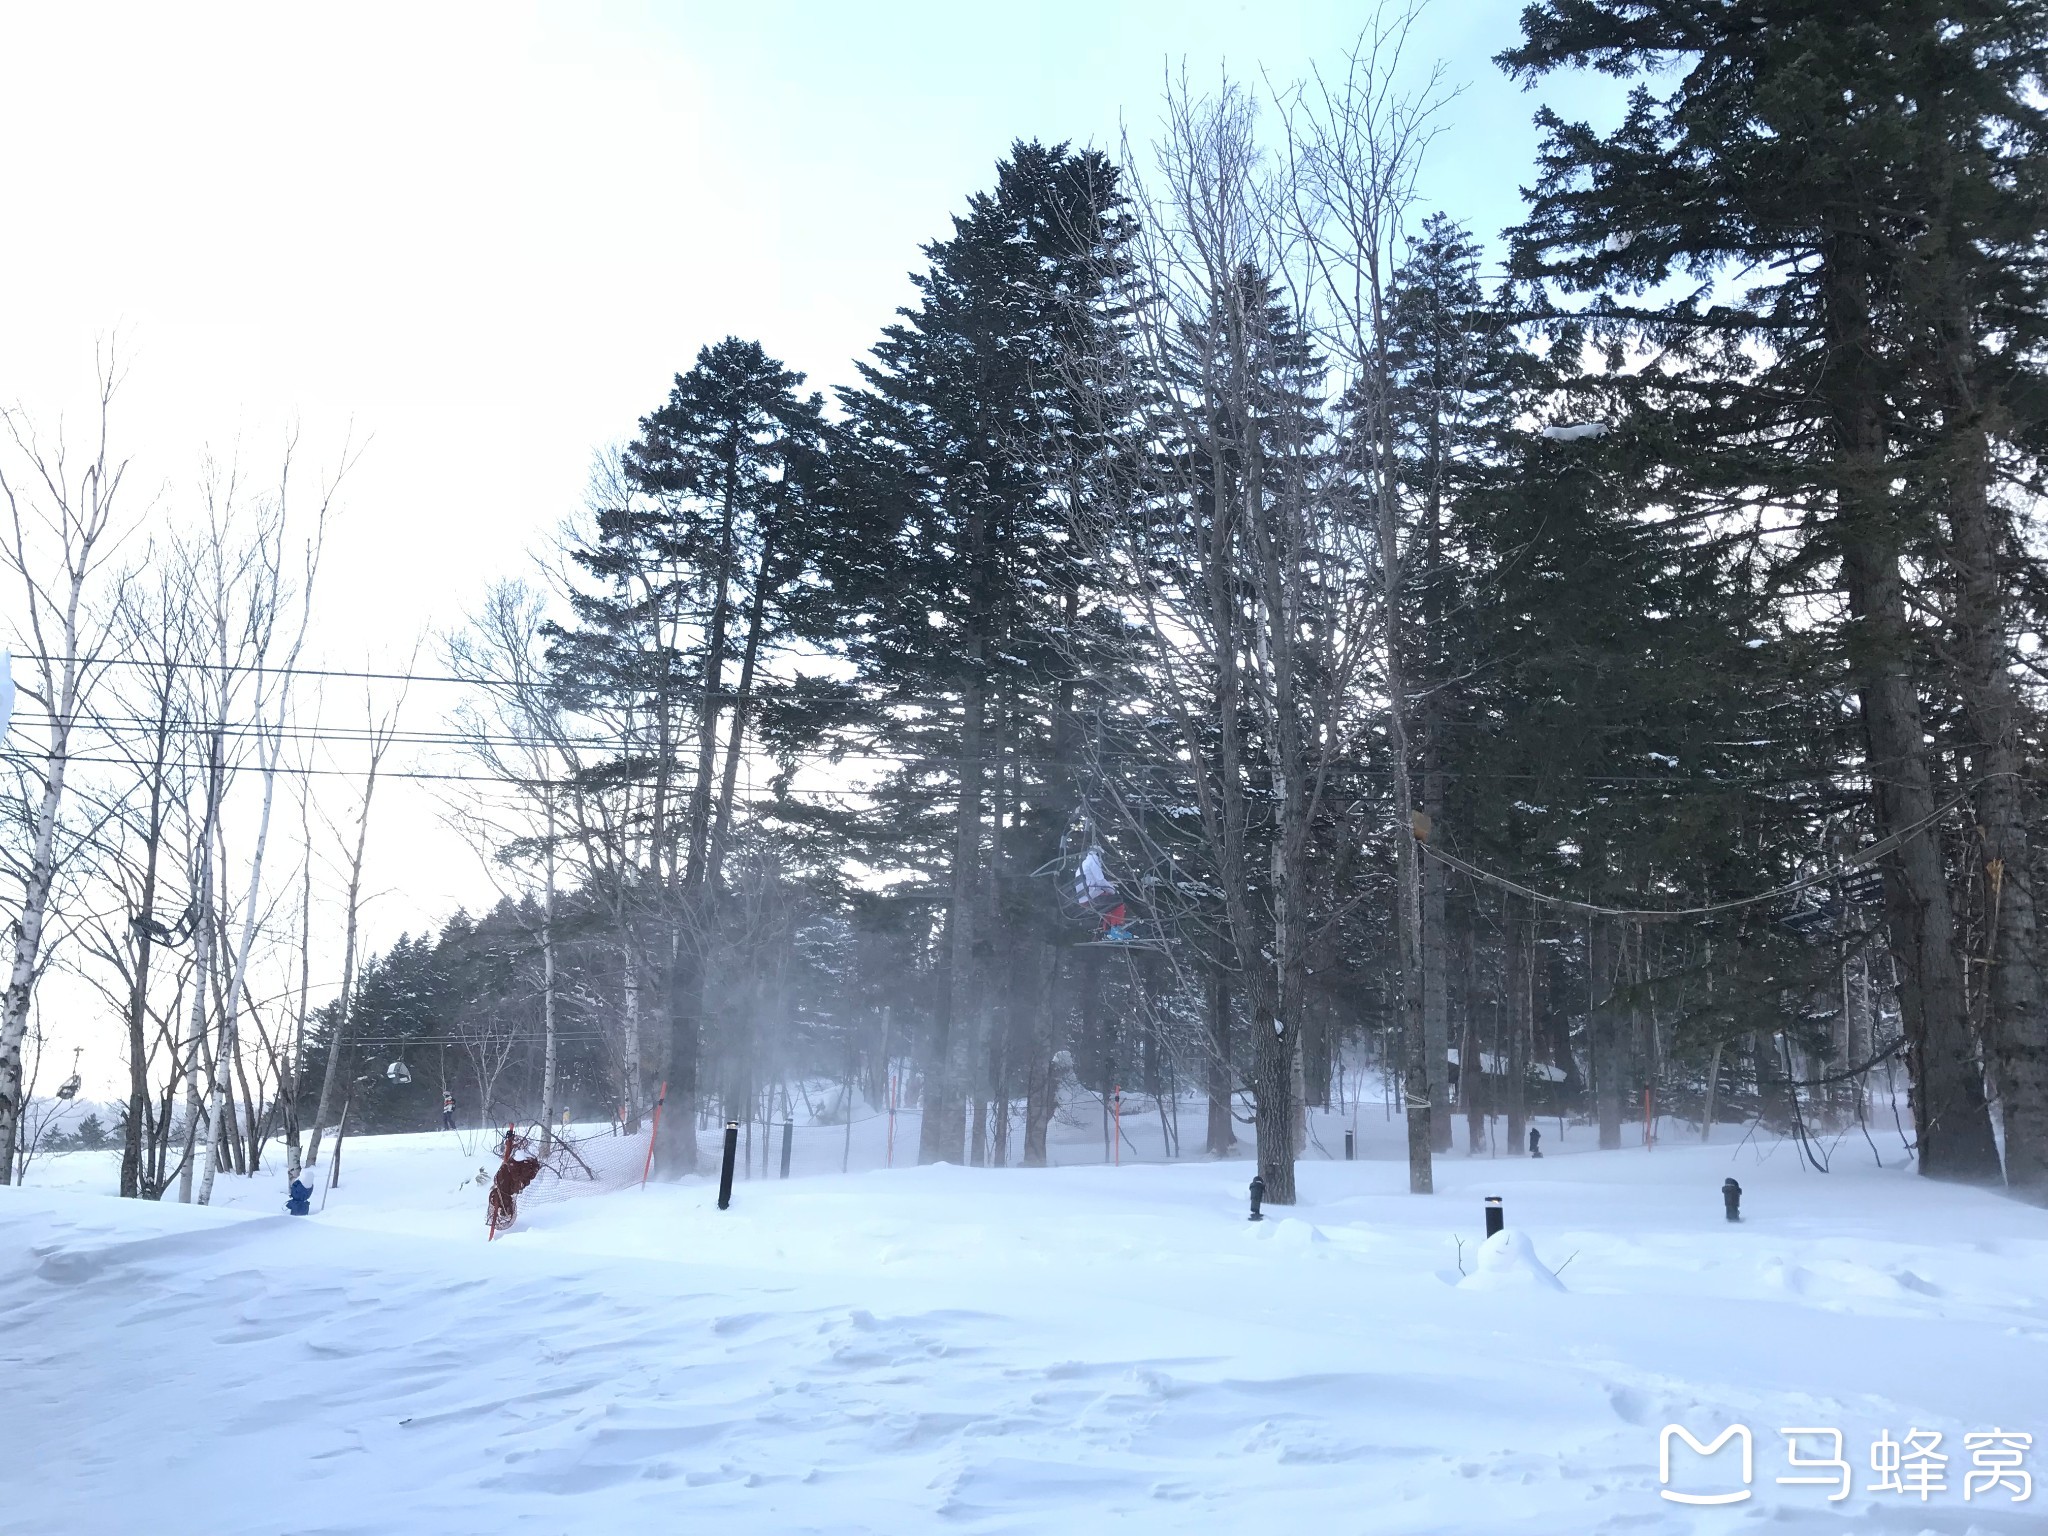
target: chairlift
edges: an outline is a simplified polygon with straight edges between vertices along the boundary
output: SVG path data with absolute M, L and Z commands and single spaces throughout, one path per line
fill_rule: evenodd
M 390 1062 L 385 1069 L 385 1076 L 388 1081 L 396 1085 L 409 1084 L 412 1080 L 412 1075 L 406 1063 L 401 1057 Z
M 71 1100 L 78 1094 L 82 1085 L 81 1075 L 77 1069 L 79 1057 L 82 1053 L 82 1046 L 74 1049 L 74 1070 L 56 1090 L 56 1097 L 60 1100 Z
M 1077 807 L 1062 837 L 1058 856 L 1036 873 L 1053 875 L 1062 913 L 1072 921 L 1089 924 L 1093 935 L 1074 946 L 1165 951 L 1169 946 L 1161 939 L 1143 934 L 1105 864 L 1105 851 L 1098 839 L 1093 819 L 1085 803 Z

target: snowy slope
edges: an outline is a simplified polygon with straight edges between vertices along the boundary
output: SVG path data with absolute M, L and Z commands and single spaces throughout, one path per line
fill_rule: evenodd
M 285 1218 L 270 1179 L 225 1181 L 228 1209 L 198 1210 L 104 1199 L 109 1162 L 82 1153 L 49 1165 L 44 1186 L 0 1190 L 0 1530 L 98 1533 L 809 1531 L 1681 1532 L 1768 1528 L 1791 1532 L 2039 1531 L 2048 1500 L 1962 1499 L 1966 1431 L 2029 1429 L 2048 1472 L 2048 1216 L 1986 1193 L 1933 1186 L 1843 1145 L 1828 1176 L 1800 1170 L 1791 1147 L 1754 1143 L 1594 1154 L 1547 1137 L 1544 1160 L 1442 1158 L 1434 1198 L 1409 1197 L 1393 1135 L 1367 1108 L 1367 1161 L 1305 1163 L 1302 1205 L 1255 1226 L 1243 1219 L 1247 1162 L 839 1172 L 841 1129 L 800 1130 L 797 1179 L 746 1181 L 722 1215 L 705 1180 L 534 1208 L 509 1237 L 483 1241 L 476 1136 L 356 1138 L 323 1214 Z M 1658 1430 L 1678 1421 L 1703 1438 L 1738 1420 L 1755 1433 L 1754 1498 L 1725 1509 L 1689 1509 L 1658 1497 Z M 1866 1492 L 1871 1437 L 1942 1430 L 1950 1487 L 1929 1500 Z M 1852 1497 L 1778 1485 L 1785 1425 L 1841 1427 L 1856 1473 Z M 1485 1194 L 1564 1287 L 1459 1285 L 1475 1264 Z M 1744 1183 L 1747 1223 L 1725 1223 L 1717 1186 L 1731 1172 Z M 879 1125 L 857 1126 L 854 1167 L 880 1160 Z M 1706 1488 L 1729 1464 L 1717 1460 L 1673 1482 Z M 1063 1160 L 1091 1150 L 1085 1125 L 1065 1132 Z

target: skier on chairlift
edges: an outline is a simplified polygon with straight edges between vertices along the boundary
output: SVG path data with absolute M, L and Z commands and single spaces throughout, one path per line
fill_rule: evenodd
M 1076 897 L 1083 906 L 1101 914 L 1098 940 L 1114 943 L 1127 942 L 1131 939 L 1127 907 L 1118 897 L 1117 888 L 1104 871 L 1100 846 L 1091 846 L 1083 857 L 1075 884 Z

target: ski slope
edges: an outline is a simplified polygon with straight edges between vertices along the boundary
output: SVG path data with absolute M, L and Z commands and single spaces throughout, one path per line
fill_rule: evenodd
M 80 1533 L 880 1532 L 1689 1532 L 2038 1532 L 2048 1493 L 1963 1496 L 1964 1434 L 1998 1427 L 2036 1435 L 2028 1469 L 2048 1473 L 2048 1213 L 1912 1177 L 1895 1136 L 1837 1146 L 1829 1175 L 1801 1169 L 1793 1146 L 1751 1138 L 1591 1153 L 1585 1128 L 1546 1129 L 1544 1160 L 1440 1157 L 1435 1197 L 1408 1196 L 1395 1126 L 1366 1106 L 1361 1160 L 1305 1162 L 1300 1206 L 1245 1220 L 1246 1161 L 1160 1163 L 1157 1119 L 1131 1149 L 1155 1160 L 1105 1168 L 1096 1126 L 1065 1126 L 1049 1171 L 881 1167 L 883 1126 L 860 1124 L 844 1176 L 840 1127 L 799 1129 L 795 1178 L 745 1180 L 723 1214 L 709 1179 L 531 1208 L 512 1233 L 485 1243 L 478 1134 L 351 1139 L 326 1210 L 307 1220 L 280 1215 L 281 1179 L 225 1180 L 212 1210 L 112 1200 L 109 1157 L 79 1153 L 40 1164 L 28 1187 L 0 1189 L 0 1531 Z M 1742 1422 L 1755 1438 L 1751 1498 L 1713 1509 L 1660 1498 L 1658 1439 L 1667 1422 L 1701 1437 Z M 1870 1440 L 1940 1430 L 1948 1487 L 1928 1497 L 1868 1491 Z M 1785 1485 L 1784 1426 L 1841 1428 L 1854 1491 Z M 1741 1488 L 1733 1444 L 1708 1462 L 1681 1447 L 1673 1490 Z M 1502 1195 L 1515 1244 L 1477 1284 L 1482 1197 Z M 1745 1188 L 1743 1225 L 1724 1222 L 1718 1185 L 1732 1173 Z

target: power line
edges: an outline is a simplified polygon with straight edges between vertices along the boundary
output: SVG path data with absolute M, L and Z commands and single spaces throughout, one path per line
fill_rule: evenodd
M 1935 824 L 1968 801 L 1975 788 L 1993 777 L 2019 777 L 2018 773 L 2006 772 L 1981 776 L 1955 798 L 1917 822 L 1866 847 L 1829 870 L 1753 896 L 1687 908 L 1671 909 L 1610 908 L 1538 891 L 1505 877 L 1478 867 L 1427 842 L 1418 842 L 1425 854 L 1449 868 L 1531 902 L 1583 916 L 1645 923 L 1701 918 L 1777 901 L 1815 886 L 1838 880 L 1846 872 L 1874 863 Z
M 167 672 L 195 672 L 234 675 L 240 674 L 276 677 L 314 677 L 516 688 L 520 687 L 545 688 L 544 681 L 447 674 L 382 672 L 364 669 L 316 668 L 293 665 L 275 666 L 180 659 L 175 661 L 127 657 L 78 658 L 80 668 L 119 666 Z M 62 664 L 67 658 L 32 652 L 17 652 L 16 659 Z
M 627 752 L 655 744 L 591 737 L 567 739 L 532 738 L 458 731 L 402 731 L 387 735 L 368 727 L 286 725 L 282 736 L 295 743 L 362 745 L 383 741 L 395 746 L 549 748 Z M 1588 785 L 1648 785 L 1679 789 L 1756 789 L 1833 783 L 1860 770 L 1844 767 L 1803 773 L 1779 773 L 1766 778 L 1711 777 L 1694 774 L 1587 774 L 1570 776 L 1569 783 Z M 944 754 L 919 755 L 826 750 L 778 754 L 774 762 L 803 766 L 877 765 L 907 769 L 944 767 Z M 1134 763 L 1167 772 L 1186 765 L 1159 761 L 1137 752 L 1118 752 L 1077 759 L 1026 754 L 1030 763 L 1047 768 L 1088 768 L 1103 762 Z M 116 739 L 155 733 L 157 721 L 141 716 L 102 715 L 74 722 L 74 729 L 91 729 Z M 1544 773 L 1440 769 L 1447 782 L 1550 782 L 1555 777 Z M 273 735 L 273 728 L 248 722 L 173 731 L 178 737 L 217 734 L 237 741 Z M 1390 770 L 1362 768 L 1346 769 L 1346 780 L 1376 782 L 1391 778 Z M 47 711 L 32 707 L 17 711 L 17 719 L 45 724 L 52 718 Z M 557 783 L 567 780 L 511 779 L 482 774 L 480 782 Z M 362 770 L 316 770 L 360 778 Z M 380 770 L 380 777 L 406 777 L 395 770 Z M 75 754 L 70 761 L 89 761 Z
M 379 768 L 378 779 L 485 784 L 511 788 L 567 788 L 567 779 L 534 779 L 483 774 L 445 773 Z M 855 798 L 871 792 L 863 789 L 844 790 L 791 786 L 781 795 L 756 793 L 748 800 L 749 804 L 771 803 L 779 798 Z M 274 772 L 304 778 L 334 776 L 358 781 L 364 777 L 363 771 L 279 764 Z M 67 763 L 100 766 L 133 767 L 131 759 L 72 754 L 66 759 Z M 184 759 L 166 760 L 165 767 L 197 772 L 209 765 Z

